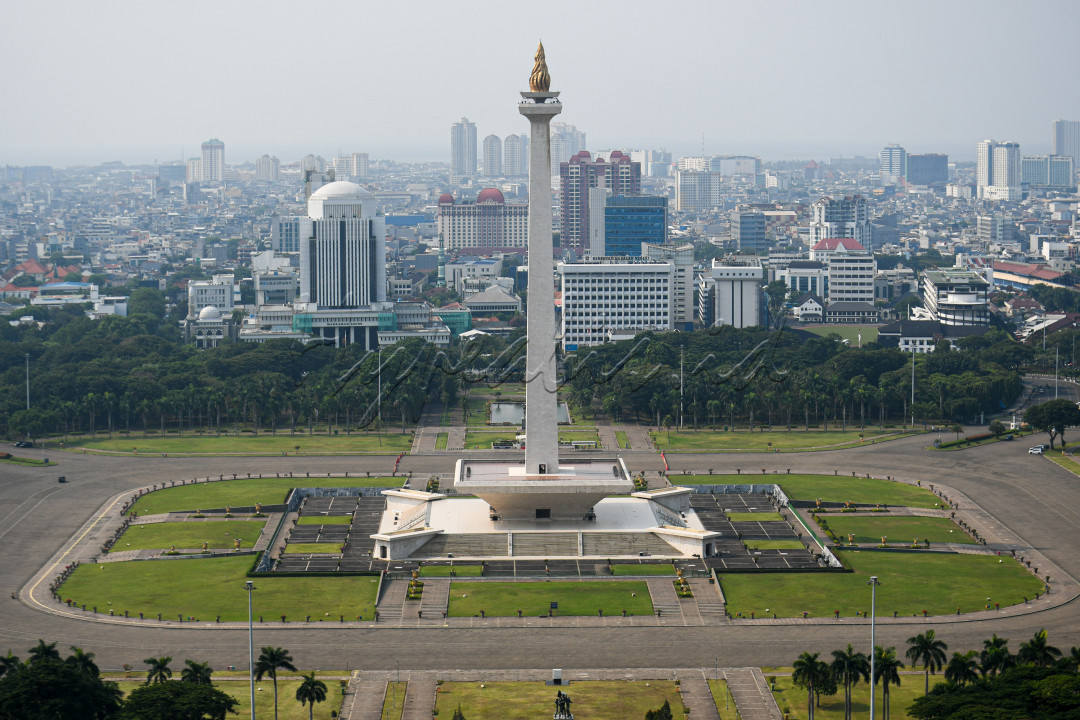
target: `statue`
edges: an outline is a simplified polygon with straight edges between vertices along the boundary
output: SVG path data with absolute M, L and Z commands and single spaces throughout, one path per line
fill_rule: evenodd
M 571 718 L 573 717 L 570 710 L 570 706 L 572 702 L 568 695 L 559 690 L 555 702 L 556 710 L 554 718 Z
M 529 79 L 530 90 L 533 92 L 548 92 L 550 87 L 550 78 L 547 67 L 544 49 L 541 41 L 538 46 L 535 58 L 534 67 Z

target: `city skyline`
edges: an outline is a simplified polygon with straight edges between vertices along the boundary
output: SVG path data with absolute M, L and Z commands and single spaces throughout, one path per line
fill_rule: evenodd
M 290 51 L 293 8 L 279 2 L 215 6 L 213 51 L 199 52 L 191 39 L 205 36 L 205 15 L 178 8 L 116 1 L 105 8 L 68 4 L 60 14 L 48 6 L 9 6 L 0 13 L 8 30 L 0 57 L 9 68 L 32 67 L 6 76 L 7 111 L 0 121 L 0 164 L 152 163 L 196 156 L 200 142 L 218 136 L 228 145 L 230 162 L 252 161 L 266 153 L 288 162 L 309 153 L 331 156 L 339 149 L 405 161 L 447 161 L 446 126 L 464 115 L 475 121 L 480 137 L 520 132 L 502 99 L 522 82 L 520 67 L 540 35 L 555 60 L 551 69 L 573 109 L 565 120 L 589 132 L 592 148 L 664 147 L 677 155 L 752 154 L 768 159 L 875 155 L 893 141 L 916 153 L 939 152 L 961 161 L 975 160 L 976 142 L 989 136 L 1018 142 L 1026 154 L 1050 153 L 1053 121 L 1080 118 L 1080 101 L 1049 72 L 1033 72 L 1021 49 L 1037 42 L 1043 68 L 1076 67 L 1080 52 L 1068 35 L 1080 19 L 1080 6 L 1069 2 L 956 4 L 908 3 L 902 15 L 865 3 L 693 3 L 674 6 L 659 19 L 650 3 L 548 4 L 526 29 L 502 16 L 463 12 L 459 6 L 426 5 L 418 12 L 331 2 L 337 25 L 375 28 L 360 45 L 317 44 L 318 52 Z M 577 42 L 579 28 L 646 28 L 655 34 L 622 57 L 616 74 L 601 45 Z M 985 39 L 1006 30 L 1016 39 L 1016 61 L 980 65 L 979 58 L 1001 51 Z M 852 102 L 822 104 L 824 85 L 842 84 Z M 627 115 L 617 108 L 643 95 L 654 99 Z M 332 112 L 320 113 L 319 104 L 302 99 L 335 96 Z M 48 53 L 43 51 L 34 27 L 50 27 Z M 712 26 L 710 43 L 687 41 Z M 891 54 L 881 51 L 882 35 L 893 38 Z M 291 102 L 283 88 L 303 88 Z M 451 38 L 484 38 L 455 46 Z M 1015 88 L 1016 102 L 1001 102 Z

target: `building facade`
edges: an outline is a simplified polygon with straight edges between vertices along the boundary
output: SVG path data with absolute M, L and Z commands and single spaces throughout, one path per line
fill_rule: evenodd
M 561 278 L 562 300 L 562 342 L 564 350 L 568 351 L 630 336 L 638 332 L 668 330 L 672 328 L 672 290 L 674 266 L 669 262 L 640 261 L 632 262 L 624 258 L 595 258 L 583 263 L 560 263 L 557 268 Z
M 756 259 L 745 259 L 739 260 L 725 259 L 712 261 L 711 267 L 706 270 L 701 277 L 698 294 L 699 306 L 699 318 L 704 325 L 712 327 L 727 326 L 742 328 L 763 325 L 762 311 L 763 307 L 762 298 L 765 281 L 764 269 Z
M 994 140 L 985 140 L 977 144 L 976 183 L 977 198 L 995 202 L 1012 202 L 1022 200 L 1021 177 L 1022 168 L 1019 144 L 1014 142 L 998 142 Z
M 459 121 L 452 124 L 451 129 L 451 141 L 450 145 L 451 153 L 451 182 L 455 182 L 459 179 L 475 177 L 477 169 L 477 142 L 476 125 L 463 116 Z
M 506 203 L 503 194 L 497 188 L 486 188 L 479 193 L 475 202 L 457 201 L 448 192 L 439 197 L 437 222 L 439 234 L 447 251 L 486 254 L 505 252 L 518 252 L 527 247 L 528 235 L 528 205 L 523 203 Z
M 769 246 L 766 218 L 762 212 L 746 208 L 738 208 L 730 213 L 730 231 L 733 244 L 739 252 L 759 252 L 767 250 Z
M 942 270 L 927 271 L 923 273 L 923 304 L 934 320 L 948 326 L 984 326 L 989 324 L 989 292 L 990 286 L 982 274 L 971 270 L 951 268 Z
M 879 158 L 879 173 L 880 183 L 885 186 L 904 184 L 907 174 L 907 154 L 905 149 L 901 146 L 893 144 L 887 146 L 880 151 Z
M 590 211 L 589 236 L 586 254 L 593 257 L 629 256 L 634 257 L 641 256 L 643 243 L 663 244 L 667 238 L 667 198 L 654 196 L 631 196 L 613 195 L 605 188 L 591 188 L 589 196 Z
M 491 134 L 484 138 L 483 145 L 483 174 L 488 177 L 501 177 L 503 173 L 502 141 L 498 136 Z
M 275 156 L 270 156 L 265 154 L 255 161 L 255 179 L 258 181 L 277 181 L 281 179 L 281 164 L 279 159 Z
M 603 158 L 593 158 L 589 152 L 582 150 L 568 161 L 560 164 L 560 201 L 561 231 L 560 240 L 562 247 L 581 255 L 585 253 L 589 240 L 589 190 L 593 188 L 606 188 L 614 196 L 640 195 L 641 189 L 641 165 L 619 151 L 612 151 L 606 162 Z
M 503 142 L 504 155 L 503 172 L 508 177 L 519 177 L 526 176 L 529 170 L 528 161 L 529 153 L 528 149 L 529 141 L 527 136 L 512 134 L 506 137 Z
M 914 185 L 929 185 L 946 183 L 949 177 L 948 162 L 948 155 L 942 154 L 919 154 L 907 156 L 907 183 Z
M 841 197 L 823 197 L 812 205 L 812 219 L 810 225 L 810 240 L 812 245 L 826 239 L 848 238 L 865 247 L 869 247 L 871 239 L 871 231 L 867 200 L 859 195 Z
M 668 262 L 672 264 L 673 270 L 671 289 L 672 309 L 672 325 L 675 330 L 693 331 L 695 316 L 694 247 L 690 242 L 680 245 L 666 244 L 642 244 L 642 256 L 650 260 Z
M 206 183 L 218 183 L 224 180 L 224 143 L 215 137 L 201 144 L 201 172 L 199 180 Z
M 1076 187 L 1073 158 L 1067 155 L 1039 155 L 1037 156 L 1024 156 L 1022 160 L 1021 181 L 1022 185 L 1038 188 L 1058 189 L 1065 190 Z
M 1058 120 L 1053 122 L 1052 133 L 1052 155 L 1072 157 L 1074 168 L 1080 167 L 1080 121 L 1072 120 Z
M 699 212 L 712 210 L 721 206 L 724 199 L 723 177 L 721 173 L 706 170 L 688 169 L 678 169 L 675 174 L 676 198 L 676 209 L 681 212 Z

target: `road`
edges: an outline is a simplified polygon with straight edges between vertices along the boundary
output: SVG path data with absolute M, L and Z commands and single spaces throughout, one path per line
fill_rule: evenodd
M 102 668 L 118 670 L 124 662 L 140 667 L 142 658 L 163 653 L 210 662 L 215 667 L 246 664 L 246 631 L 213 628 L 123 627 L 50 616 L 6 596 L 16 591 L 93 516 L 107 498 L 151 482 L 237 472 L 390 472 L 395 457 L 136 458 L 54 453 L 55 467 L 3 466 L 0 482 L 0 584 L 6 597 L 0 607 L 0 653 L 10 648 L 21 655 L 40 638 L 64 648 L 72 644 L 96 653 Z M 345 629 L 325 628 L 257 629 L 255 644 L 288 647 L 301 668 L 386 670 L 397 667 L 419 669 L 599 668 L 787 665 L 803 650 L 828 652 L 847 642 L 869 642 L 869 626 L 850 622 L 833 625 L 732 625 L 716 627 L 501 629 Z M 845 450 L 784 454 L 669 454 L 674 481 L 682 469 L 734 472 L 736 467 L 749 474 L 795 471 L 905 477 L 947 484 L 974 498 L 987 511 L 1074 578 L 1080 575 L 1080 479 L 1043 457 L 1029 456 L 1026 442 L 1004 442 L 958 452 L 934 452 L 923 449 L 933 437 L 923 436 Z M 935 626 L 952 651 L 977 646 L 993 632 L 1011 638 L 1014 647 L 1043 626 L 1049 629 L 1052 643 L 1065 649 L 1080 644 L 1080 610 L 1072 603 L 1043 612 L 985 621 L 944 622 Z M 878 625 L 879 643 L 902 646 L 905 639 L 935 623 L 913 621 Z M 408 456 L 400 469 L 420 474 L 451 472 L 453 456 Z M 630 469 L 656 471 L 663 466 L 655 453 L 626 452 Z M 58 485 L 56 476 L 65 474 L 71 482 Z

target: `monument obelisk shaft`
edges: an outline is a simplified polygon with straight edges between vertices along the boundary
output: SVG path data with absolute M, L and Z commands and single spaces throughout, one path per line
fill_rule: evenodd
M 526 476 L 558 473 L 557 377 L 555 352 L 557 344 L 554 305 L 553 254 L 551 192 L 550 120 L 563 109 L 557 98 L 559 93 L 549 91 L 550 82 L 542 43 L 537 50 L 534 68 L 530 78 L 530 91 L 521 93 L 523 99 L 518 111 L 530 121 L 530 166 L 528 232 L 528 287 L 526 385 L 526 449 L 525 454 Z

